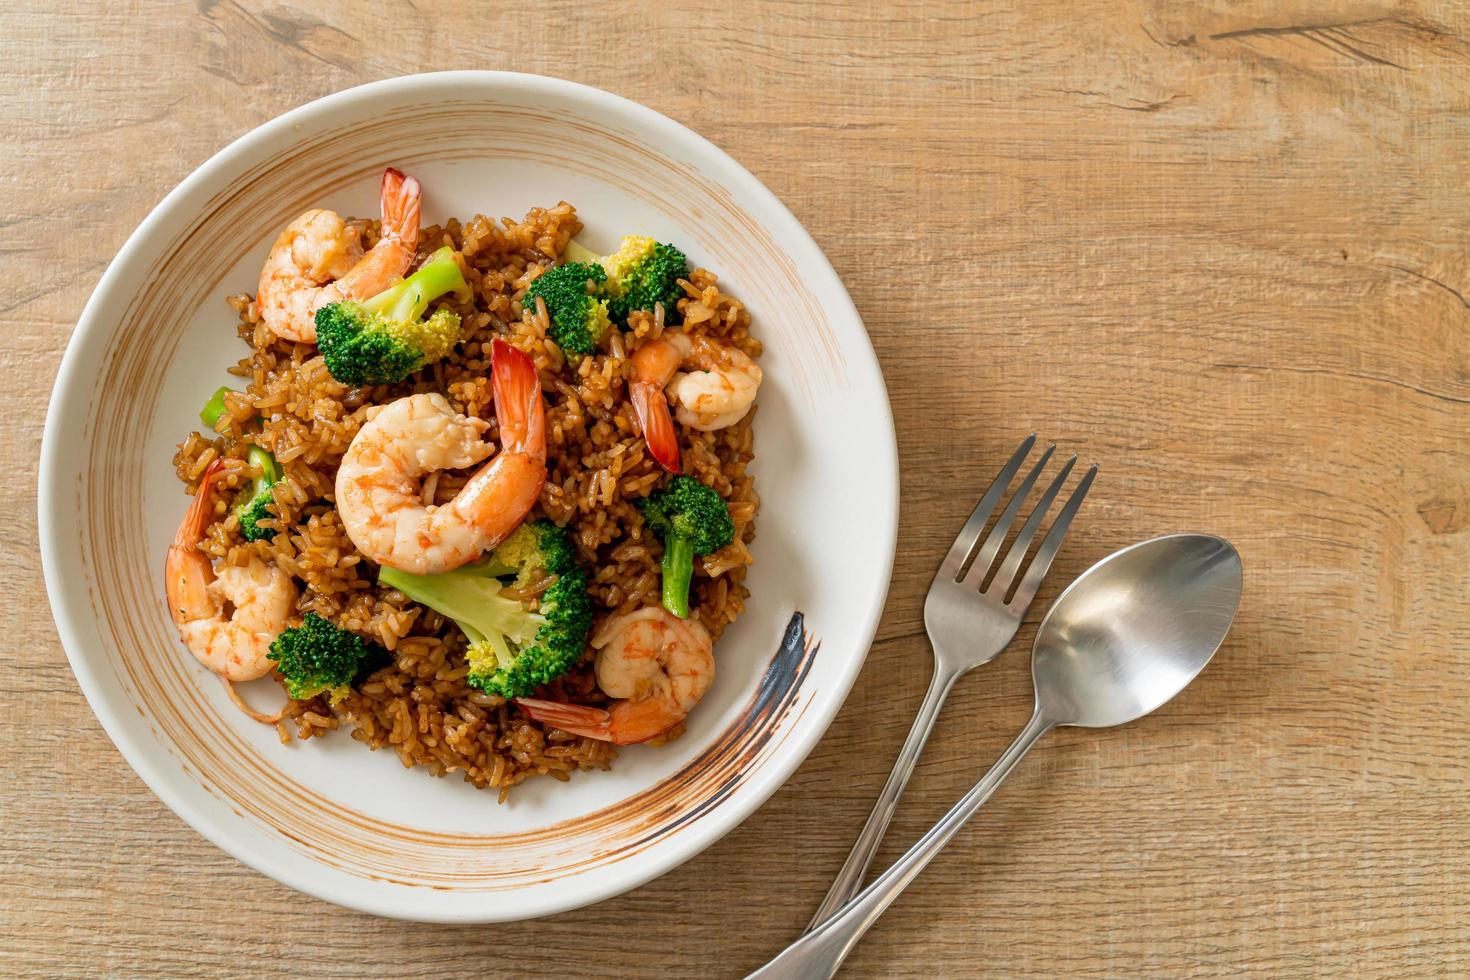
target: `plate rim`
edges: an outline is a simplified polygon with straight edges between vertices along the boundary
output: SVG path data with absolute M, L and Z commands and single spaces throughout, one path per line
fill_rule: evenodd
M 899 472 L 896 433 L 886 381 L 866 326 L 840 276 L 808 230 L 773 192 L 728 153 L 689 127 L 647 106 L 603 89 L 551 76 L 508 71 L 454 70 L 396 76 L 337 91 L 292 108 L 236 137 L 201 163 L 161 199 L 128 236 L 97 281 L 68 340 L 47 406 L 38 467 L 38 537 L 48 602 L 64 653 L 92 712 L 125 761 L 161 802 L 197 833 L 246 866 L 295 890 L 333 904 L 392 919 L 469 924 L 529 919 L 579 908 L 628 892 L 674 870 L 742 824 L 797 772 L 839 714 L 870 652 L 891 587 L 899 520 Z M 875 482 L 890 528 L 878 551 L 881 584 L 867 608 L 856 611 L 855 654 L 839 671 L 825 705 L 813 705 L 821 717 L 804 738 L 796 732 L 788 750 L 757 771 L 745 794 L 728 799 L 702 824 L 703 832 L 672 839 L 663 853 L 646 861 L 626 863 L 586 877 L 584 893 L 567 899 L 520 900 L 516 915 L 491 915 L 478 903 L 466 901 L 463 914 L 418 914 L 401 899 L 410 892 L 395 888 L 380 899 L 376 890 L 341 891 L 330 880 L 309 875 L 309 866 L 257 855 L 237 843 L 228 826 L 171 788 L 173 778 L 148 742 L 129 733 L 84 652 L 89 650 L 72 621 L 90 618 L 90 611 L 72 599 L 61 576 L 65 561 L 55 531 L 64 518 L 58 491 L 65 489 L 58 420 L 68 412 L 62 396 L 80 382 L 84 349 L 104 327 L 106 299 L 118 288 L 128 262 L 197 188 L 220 175 L 239 156 L 267 144 L 320 114 L 383 96 L 446 82 L 560 96 L 591 106 L 611 105 L 643 125 L 666 132 L 724 169 L 719 178 L 762 203 L 792 246 L 829 273 L 836 303 L 827 303 L 829 314 L 855 323 L 867 357 L 883 399 L 877 409 L 882 424 L 867 449 L 879 456 Z

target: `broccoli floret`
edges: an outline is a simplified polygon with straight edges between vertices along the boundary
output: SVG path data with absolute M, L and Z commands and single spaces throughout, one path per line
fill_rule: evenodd
M 592 621 L 591 606 L 585 574 L 578 568 L 560 575 L 542 593 L 539 600 L 539 615 L 546 621 L 537 631 L 530 645 L 501 648 L 495 645 L 471 646 L 467 654 L 470 669 L 466 682 L 485 691 L 509 698 L 526 696 L 563 674 L 579 660 L 585 648 Z
M 313 612 L 307 612 L 301 626 L 285 630 L 272 643 L 271 654 L 291 699 L 306 700 L 325 693 L 334 705 L 347 694 L 352 683 L 365 676 L 365 668 L 382 665 L 388 657 L 385 650 L 337 626 Z
M 315 315 L 318 345 L 330 374 L 341 383 L 355 386 L 394 383 L 448 354 L 458 341 L 460 317 L 444 307 L 422 320 L 429 303 L 453 291 L 463 303 L 472 295 L 449 246 L 437 250 L 419 270 L 390 288 L 363 302 L 344 301 L 323 306 Z
M 590 356 L 609 327 L 608 302 L 597 294 L 607 277 L 602 266 L 594 263 L 573 262 L 549 269 L 531 284 L 522 300 L 524 310 L 535 312 L 537 296 L 544 300 L 551 323 L 550 336 L 564 352 Z
M 601 263 L 607 277 L 608 313 L 613 322 L 625 325 L 630 313 L 639 310 L 652 311 L 657 303 L 663 305 L 666 322 L 678 323 L 677 301 L 684 294 L 678 280 L 688 276 L 687 257 L 677 248 L 644 236 L 624 236 L 618 251 L 602 259 Z
M 274 487 L 281 479 L 282 475 L 279 465 L 269 452 L 257 446 L 251 446 L 247 452 L 249 462 L 261 470 L 249 489 L 242 492 L 233 510 L 238 515 L 241 532 L 246 541 L 272 540 L 276 533 L 275 529 L 260 526 L 258 522 L 278 516 L 270 512 L 270 505 L 274 503 Z
M 470 670 L 466 680 L 471 685 L 508 699 L 527 695 L 565 673 L 582 655 L 593 618 L 586 577 L 576 562 L 574 548 L 566 532 L 545 520 L 522 526 L 483 561 L 440 574 L 424 576 L 384 567 L 380 570 L 379 583 L 403 592 L 407 597 L 454 620 L 470 642 L 466 654 Z M 555 575 L 554 581 L 541 593 L 538 611 L 533 612 L 526 601 L 503 594 L 506 585 L 500 580 L 513 574 L 521 584 Z
M 688 596 L 695 556 L 708 554 L 727 546 L 733 541 L 734 527 L 727 505 L 717 492 L 692 477 L 676 475 L 667 486 L 639 502 L 646 523 L 663 542 L 664 551 L 661 563 L 663 606 L 681 619 L 689 616 Z
M 549 520 L 543 519 L 522 524 L 492 551 L 487 562 L 497 576 L 516 574 L 515 587 L 524 588 L 532 581 L 546 574 L 561 575 L 578 569 L 575 547 L 568 533 Z

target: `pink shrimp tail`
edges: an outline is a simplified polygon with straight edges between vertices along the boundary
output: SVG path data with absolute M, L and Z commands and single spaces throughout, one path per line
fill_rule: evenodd
M 516 698 L 515 703 L 533 720 L 550 725 L 572 734 L 605 741 L 612 741 L 611 716 L 608 711 L 590 706 L 570 704 L 532 698 Z
M 380 198 L 382 229 L 384 235 L 393 235 L 411 251 L 417 246 L 420 228 L 421 190 L 420 184 L 416 178 L 407 176 L 395 168 L 389 167 L 383 173 Z
M 187 510 L 174 539 L 174 547 L 191 548 L 197 545 L 202 538 L 213 512 L 215 485 L 225 469 L 225 460 L 221 457 L 214 460 L 206 470 L 193 500 Z
M 515 701 L 532 719 L 573 734 L 621 745 L 638 744 L 662 735 L 683 719 L 682 711 L 671 716 L 669 703 L 663 699 L 651 698 L 638 701 L 619 700 L 606 710 L 584 705 L 577 705 L 521 697 Z
M 547 477 L 545 441 L 544 405 L 537 371 L 528 355 L 496 338 L 492 344 L 491 375 L 502 450 L 483 466 L 461 490 L 449 506 L 482 535 L 482 548 L 488 549 L 501 541 L 519 525 L 540 497 Z M 474 557 L 468 552 L 461 556 L 461 562 Z
M 492 381 L 495 407 L 503 449 L 507 452 L 526 455 L 543 465 L 546 459 L 544 406 L 540 381 L 533 361 L 528 354 L 497 338 L 492 343 Z
M 193 500 L 187 509 L 173 541 L 167 550 L 165 564 L 165 592 L 173 620 L 179 624 L 195 617 L 214 577 L 210 560 L 197 549 L 212 516 L 216 482 L 225 468 L 224 458 L 217 458 L 208 467 Z
M 630 399 L 644 435 L 651 457 L 670 473 L 678 474 L 681 469 L 680 453 L 677 436 L 667 400 L 661 387 L 648 382 L 634 381 L 630 387 Z

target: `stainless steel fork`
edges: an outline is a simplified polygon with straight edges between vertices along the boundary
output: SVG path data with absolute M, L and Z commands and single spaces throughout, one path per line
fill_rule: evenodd
M 996 658 L 1012 640 L 1098 470 L 1092 465 L 1070 495 L 1017 584 L 1017 574 L 1045 516 L 1077 461 L 1075 454 L 1065 462 L 1027 518 L 996 573 L 988 575 L 1011 528 L 1056 447 L 1049 445 L 1027 474 L 982 542 L 981 534 L 1037 441 L 1034 433 L 1023 441 L 974 509 L 941 564 L 927 594 L 923 616 L 935 659 L 935 672 L 908 737 L 868 819 L 846 861 L 808 927 L 809 931 L 835 913 L 862 889 L 867 872 L 948 692 L 961 675 Z

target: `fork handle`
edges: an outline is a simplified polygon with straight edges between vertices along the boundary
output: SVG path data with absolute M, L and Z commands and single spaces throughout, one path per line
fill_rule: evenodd
M 884 786 L 845 862 L 807 928 L 808 932 L 820 925 L 861 891 L 867 873 L 874 860 L 883 836 L 893 816 L 899 799 L 915 767 L 918 758 L 934 726 L 940 709 L 953 685 L 962 672 L 937 667 L 924 697 L 915 720 Z

